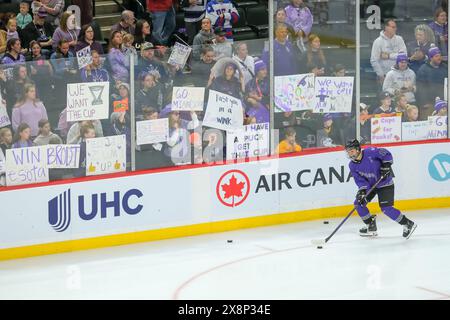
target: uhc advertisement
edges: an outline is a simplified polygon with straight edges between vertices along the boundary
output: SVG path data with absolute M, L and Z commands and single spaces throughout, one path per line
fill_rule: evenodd
M 286 213 L 303 211 L 330 207 L 351 205 L 357 190 L 348 168 L 348 159 L 343 151 L 331 152 L 268 160 L 145 174 L 111 179 L 87 181 L 63 185 L 53 185 L 0 192 L 1 213 L 0 236 L 0 257 L 2 249 L 12 248 L 71 240 L 91 238 L 205 223 Z M 396 196 L 397 200 L 450 197 L 450 142 L 389 147 L 394 157 Z

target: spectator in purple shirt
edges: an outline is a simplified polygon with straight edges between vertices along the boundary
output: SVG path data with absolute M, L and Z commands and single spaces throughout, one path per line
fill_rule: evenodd
M 313 22 L 313 16 L 308 8 L 305 4 L 303 0 L 291 0 L 291 4 L 285 8 L 286 16 L 286 23 L 294 28 L 296 34 L 299 39 L 303 39 L 304 43 L 308 41 L 308 37 L 311 31 Z
M 6 64 L 11 65 L 25 63 L 25 57 L 21 52 L 22 48 L 21 45 L 21 41 L 18 39 L 14 38 L 7 41 L 6 51 L 5 55 L 1 58 L 0 64 Z
M 60 40 L 64 40 L 68 42 L 71 52 L 75 53 L 75 49 L 78 41 L 79 27 L 77 30 L 75 15 L 70 12 L 64 12 L 62 16 L 60 21 L 60 25 L 55 31 L 52 38 L 53 42 L 52 46 L 55 51 Z
M 114 31 L 111 36 L 110 45 L 110 50 L 108 56 L 109 62 L 111 66 L 112 70 L 112 76 L 114 80 L 119 80 L 123 82 L 129 82 L 129 61 L 126 56 L 122 50 L 122 46 L 123 38 L 121 31 Z
M 81 70 L 81 78 L 83 82 L 104 82 L 109 81 L 109 75 L 107 70 L 102 68 L 101 66 L 101 62 L 99 53 L 97 51 L 93 50 L 91 53 L 92 59 L 92 63 Z
M 31 130 L 30 126 L 26 123 L 21 123 L 17 128 L 13 138 L 13 143 L 11 147 L 12 149 L 17 148 L 21 148 L 34 146 L 34 143 L 32 142 L 31 135 Z
M 435 20 L 429 24 L 430 27 L 433 31 L 435 35 L 436 45 L 440 50 L 444 61 L 447 61 L 448 57 L 448 50 L 447 52 L 448 44 L 448 27 L 447 14 L 442 8 L 436 9 L 436 11 L 434 16 Z
M 269 105 L 269 87 L 268 72 L 266 64 L 261 60 L 257 60 L 254 66 L 255 74 L 255 78 L 248 83 L 246 87 L 246 101 L 248 108 L 246 114 L 251 117 L 255 117 L 257 123 L 269 122 L 270 118 Z

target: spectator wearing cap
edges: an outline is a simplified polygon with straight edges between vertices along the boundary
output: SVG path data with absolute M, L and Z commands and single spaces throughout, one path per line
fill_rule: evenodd
M 137 72 L 137 76 L 140 77 L 144 74 L 155 74 L 156 80 L 164 84 L 167 83 L 169 77 L 166 69 L 164 65 L 155 55 L 155 48 L 152 43 L 147 42 L 141 45 L 140 57 L 138 61 Z
M 246 86 L 255 76 L 255 69 L 254 71 L 255 62 L 254 58 L 248 54 L 248 50 L 247 43 L 243 42 L 240 42 L 234 45 L 235 54 L 233 55 L 233 59 L 237 62 L 240 70 L 244 76 L 244 82 Z
M 231 43 L 227 41 L 226 37 L 226 33 L 221 27 L 217 27 L 214 32 L 215 34 L 215 38 L 212 45 L 216 54 L 216 61 L 224 57 L 228 57 L 231 58 L 232 54 L 233 48 Z
M 169 40 L 175 30 L 176 26 L 175 11 L 173 4 L 173 0 L 147 0 L 147 8 L 150 13 L 152 19 L 153 29 L 153 36 L 157 44 L 162 45 L 168 45 Z
M 212 71 L 210 78 L 210 82 L 209 89 L 213 90 L 232 96 L 236 98 L 241 99 L 243 93 L 245 89 L 243 75 L 239 71 L 238 66 L 234 63 L 230 62 L 225 64 L 222 75 L 216 77 Z M 235 72 L 239 72 L 239 81 L 235 76 Z
M 125 10 L 121 13 L 121 17 L 120 21 L 115 24 L 110 28 L 112 34 L 115 31 L 120 31 L 126 33 L 134 34 L 135 32 L 135 24 L 136 20 L 134 14 L 134 12 L 129 10 Z
M 370 60 L 373 68 L 377 75 L 379 83 L 382 85 L 386 75 L 396 63 L 397 57 L 400 52 L 408 52 L 402 36 L 396 35 L 397 27 L 396 22 L 391 19 L 385 20 L 384 29 L 380 33 L 380 35 L 374 42 L 372 46 L 371 56 Z
M 303 0 L 291 0 L 291 4 L 285 8 L 286 18 L 286 23 L 294 28 L 297 38 L 302 39 L 303 42 L 308 42 L 308 37 L 311 31 L 313 23 L 313 16 L 311 12 L 304 2 Z
M 448 114 L 448 105 L 446 101 L 444 100 L 442 100 L 438 97 L 434 106 L 434 111 L 432 114 L 432 116 L 447 116 Z
M 416 76 L 414 72 L 408 66 L 408 57 L 406 53 L 399 53 L 396 60 L 396 64 L 392 68 L 386 75 L 385 79 L 383 83 L 383 91 L 389 92 L 392 96 L 401 94 L 405 95 L 409 103 L 413 103 L 417 100 L 415 99 L 416 85 Z
M 195 86 L 203 87 L 207 85 L 209 77 L 210 77 L 211 71 L 216 62 L 215 56 L 216 58 L 215 52 L 213 48 L 209 46 L 202 48 L 199 62 L 194 62 L 192 67 L 191 78 Z
M 275 27 L 275 36 L 273 49 L 274 53 L 274 76 L 281 76 L 295 74 L 299 73 L 299 69 L 298 59 L 299 53 L 288 39 L 288 30 L 286 24 L 277 24 Z M 269 50 L 267 49 L 263 51 L 262 58 L 266 65 L 269 65 Z
M 384 92 L 380 93 L 379 98 L 381 104 L 379 107 L 374 110 L 373 114 L 389 114 L 394 113 L 394 110 L 392 106 L 392 97 L 390 93 L 386 91 L 382 91 Z
M 251 117 L 255 117 L 257 123 L 270 122 L 269 102 L 269 87 L 268 72 L 266 64 L 261 60 L 257 60 L 254 66 L 255 74 L 255 78 L 251 80 L 247 83 L 245 92 L 246 94 L 246 99 L 245 101 L 248 107 L 246 114 Z
M 115 81 L 128 82 L 129 80 L 129 61 L 126 56 L 122 50 L 123 36 L 121 31 L 114 31 L 111 36 L 110 45 L 110 49 L 108 55 L 108 59 L 112 69 L 112 77 Z
M 46 22 L 50 23 L 51 24 L 55 27 L 59 25 L 60 23 L 59 19 L 60 20 L 64 10 L 65 2 L 64 0 L 55 0 L 37 1 L 37 0 L 32 3 L 33 12 L 41 8 L 48 14 L 45 18 Z
M 429 26 L 424 24 L 421 24 L 415 27 L 415 39 L 407 44 L 407 49 L 410 65 L 409 66 L 416 74 L 419 69 L 427 60 L 427 53 L 430 48 L 431 44 L 435 43 L 435 37 L 433 31 Z
M 29 48 L 30 42 L 34 40 L 39 42 L 43 50 L 53 50 L 52 43 L 52 37 L 55 30 L 52 24 L 46 21 L 47 13 L 44 8 L 40 8 L 33 16 L 33 21 L 24 28 L 21 33 L 21 38 L 24 48 Z
M 420 116 L 421 120 L 426 120 L 428 116 L 432 113 L 436 97 L 444 97 L 444 82 L 447 75 L 447 65 L 442 60 L 442 56 L 438 47 L 431 47 L 428 53 L 429 60 L 423 65 L 420 68 L 417 74 L 417 98 L 420 110 Z
M 335 126 L 334 126 L 333 122 L 333 118 L 331 114 L 328 113 L 323 115 L 323 125 L 322 129 L 318 130 L 316 135 L 317 147 L 333 147 L 337 145 L 343 145 L 343 138 L 341 130 Z
M 192 48 L 193 46 L 193 55 L 194 59 L 200 59 L 200 56 L 203 48 L 212 44 L 215 38 L 215 35 L 213 30 L 211 26 L 211 22 L 209 18 L 203 18 L 201 24 L 201 29 L 198 33 L 194 38 Z
M 289 127 L 285 129 L 285 139 L 281 141 L 277 147 L 276 152 L 278 154 L 283 154 L 297 152 L 301 152 L 302 150 L 301 146 L 296 142 L 296 131 L 291 127 Z
M 440 50 L 444 61 L 447 61 L 448 51 L 447 52 L 448 44 L 448 27 L 447 14 L 443 8 L 438 8 L 435 13 L 434 17 L 434 21 L 429 24 L 430 28 L 432 29 L 434 33 L 437 46 Z
M 224 30 L 226 39 L 229 41 L 233 41 L 232 26 L 233 24 L 237 23 L 240 17 L 238 12 L 231 0 L 211 0 L 207 2 L 206 11 L 206 17 L 210 19 L 212 24 L 215 28 L 220 27 Z

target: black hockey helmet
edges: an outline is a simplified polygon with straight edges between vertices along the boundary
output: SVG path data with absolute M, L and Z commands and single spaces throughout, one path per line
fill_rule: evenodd
M 348 140 L 345 145 L 345 149 L 347 150 L 351 149 L 355 149 L 359 151 L 361 150 L 361 146 L 359 141 L 356 139 L 352 139 L 354 140 Z

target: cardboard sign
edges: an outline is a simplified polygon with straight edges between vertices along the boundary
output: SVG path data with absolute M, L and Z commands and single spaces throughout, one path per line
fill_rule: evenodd
M 448 134 L 447 116 L 429 116 L 428 119 L 428 124 L 429 128 L 428 132 L 427 139 L 446 139 Z
M 125 99 L 117 101 L 114 101 L 113 104 L 114 112 L 124 112 L 128 110 L 129 110 L 129 100 L 130 99 L 126 98 Z
M 269 150 L 270 146 L 269 141 L 269 123 L 261 123 L 257 124 L 252 124 L 244 126 L 241 130 L 227 132 L 227 160 L 243 158 L 248 158 L 269 155 L 270 151 Z
M 136 144 L 139 145 L 157 143 L 162 142 L 166 142 L 168 138 L 169 130 L 169 123 L 168 118 L 163 118 L 165 119 L 160 119 L 140 121 L 136 122 Z
M 168 63 L 172 65 L 177 66 L 181 69 L 183 69 L 190 54 L 192 50 L 193 49 L 188 46 L 186 46 L 177 42 L 176 42 L 173 48 L 172 47 L 172 52 L 169 58 Z
M 351 113 L 353 93 L 353 87 L 354 77 L 315 77 L 315 99 L 313 112 L 318 113 Z
M 86 175 L 89 176 L 120 172 L 126 171 L 126 135 L 117 135 L 119 136 L 114 136 L 86 139 Z
M 88 46 L 76 52 L 77 59 L 78 63 L 78 68 L 81 69 L 92 63 L 92 59 L 90 46 Z
M 428 121 L 415 121 L 413 122 L 403 122 L 402 125 L 402 141 L 413 141 L 426 140 L 428 135 L 429 128 Z
M 275 103 L 275 112 L 285 112 L 303 110 L 309 110 L 313 109 L 314 104 L 314 74 L 298 74 L 300 75 L 280 76 L 275 77 L 274 87 L 275 95 L 274 99 Z
M 107 119 L 109 116 L 109 82 L 89 82 L 85 83 L 81 83 L 67 84 L 67 122 L 74 122 L 84 120 L 88 120 Z
M 19 148 L 6 150 L 6 184 L 9 186 L 29 184 L 44 182 L 48 182 L 49 178 L 47 162 L 47 146 L 35 146 L 33 147 Z
M 47 164 L 48 168 L 56 168 L 60 169 L 73 168 L 79 168 L 80 152 L 80 145 L 68 145 L 58 144 L 56 145 L 46 145 L 47 153 Z
M 207 126 L 227 131 L 232 130 L 237 130 L 243 127 L 243 109 L 241 100 L 225 94 L 212 90 L 209 93 L 208 103 L 203 122 L 203 126 Z
M 203 111 L 204 105 L 204 98 L 205 88 L 201 87 L 174 87 L 172 97 L 172 110 L 185 111 Z
M 399 142 L 401 141 L 401 128 L 402 130 L 401 121 L 401 116 L 395 116 L 391 117 L 375 117 L 371 118 L 371 143 L 374 144 L 378 143 Z
M 0 94 L 0 128 L 7 126 L 11 124 L 10 119 L 7 113 L 6 105 L 3 100 L 1 93 Z

